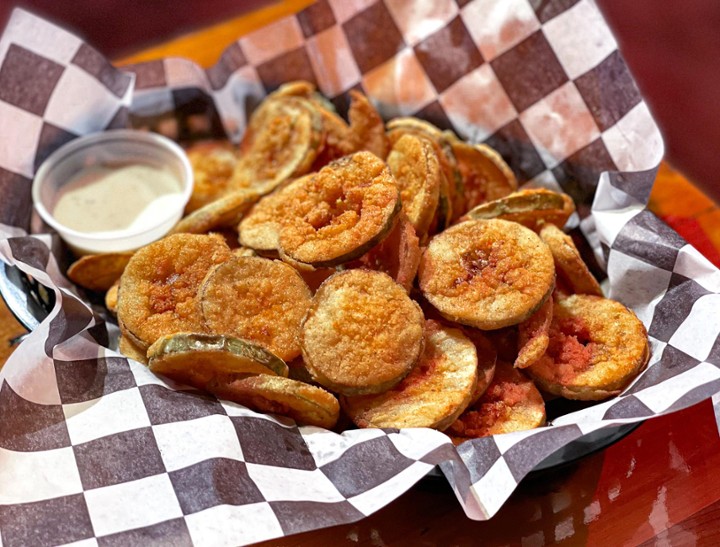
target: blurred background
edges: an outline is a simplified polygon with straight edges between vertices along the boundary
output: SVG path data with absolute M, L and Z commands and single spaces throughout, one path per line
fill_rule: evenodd
M 720 0 L 595 0 L 614 32 L 624 56 L 665 137 L 667 159 L 715 200 L 720 202 L 720 102 L 717 98 L 720 87 Z M 21 6 L 57 23 L 82 37 L 111 59 L 118 59 L 142 49 L 276 2 L 272 0 L 1 0 L 0 5 L 0 28 L 4 28 L 12 8 Z M 535 5 L 548 0 L 529 0 Z

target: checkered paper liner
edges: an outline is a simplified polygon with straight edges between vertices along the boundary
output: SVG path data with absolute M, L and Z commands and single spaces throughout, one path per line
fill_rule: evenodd
M 78 38 L 24 11 L 16 10 L 0 42 L 0 258 L 44 284 L 57 297 L 51 314 L 12 355 L 0 373 L 0 536 L 4 546 L 57 544 L 108 545 L 157 544 L 238 545 L 361 519 L 392 501 L 439 464 L 470 519 L 490 519 L 529 471 L 549 455 L 586 433 L 682 409 L 720 392 L 720 272 L 644 207 L 663 151 L 660 135 L 618 52 L 615 42 L 592 0 L 476 0 L 472 1 L 322 0 L 303 11 L 238 40 L 206 71 L 183 59 L 164 59 L 118 70 Z M 549 427 L 470 441 L 455 449 L 444 434 L 431 430 L 354 430 L 339 434 L 264 415 L 168 383 L 114 351 L 117 329 L 62 276 L 60 244 L 54 235 L 26 235 L 44 228 L 31 218 L 30 184 L 36 168 L 51 151 L 80 134 L 132 124 L 182 138 L 224 132 L 236 141 L 242 134 L 249 109 L 282 81 L 310 79 L 343 110 L 350 88 L 365 90 L 384 116 L 415 115 L 456 131 L 463 138 L 492 145 L 502 153 L 523 183 L 562 188 L 578 202 L 579 224 L 609 278 L 609 295 L 632 307 L 648 328 L 652 351 L 649 367 L 620 397 L 557 419 Z

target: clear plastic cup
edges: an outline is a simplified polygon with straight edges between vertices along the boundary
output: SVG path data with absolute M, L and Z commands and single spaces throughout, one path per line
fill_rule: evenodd
M 162 237 L 178 222 L 191 195 L 193 184 L 193 173 L 188 159 L 181 147 L 172 141 L 158 134 L 132 130 L 110 130 L 78 138 L 57 149 L 45 160 L 38 170 L 32 185 L 32 197 L 36 211 L 49 226 L 54 229 L 76 254 L 87 254 L 128 251 L 136 249 Z M 180 184 L 181 195 L 144 227 L 98 232 L 85 232 L 63 225 L 52 214 L 64 186 L 81 172 L 91 167 L 116 167 L 133 164 L 139 164 L 170 171 Z M 122 200 L 124 196 L 118 195 L 111 199 Z

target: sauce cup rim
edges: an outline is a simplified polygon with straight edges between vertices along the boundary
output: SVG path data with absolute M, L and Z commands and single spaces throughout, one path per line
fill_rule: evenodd
M 183 149 L 175 142 L 159 134 L 146 131 L 127 129 L 115 129 L 97 132 L 76 138 L 55 150 L 45 159 L 36 172 L 31 189 L 33 205 L 43 221 L 60 234 L 92 241 L 116 241 L 136 237 L 156 229 L 181 212 L 189 200 L 193 189 L 193 171 L 188 158 Z M 132 230 L 116 230 L 101 232 L 86 232 L 70 228 L 59 222 L 45 206 L 40 198 L 40 193 L 45 179 L 50 171 L 59 163 L 75 153 L 102 145 L 113 141 L 130 141 L 141 142 L 162 148 L 171 153 L 180 162 L 182 177 L 182 197 L 180 211 L 171 208 L 166 215 L 159 215 L 157 220 L 151 225 Z

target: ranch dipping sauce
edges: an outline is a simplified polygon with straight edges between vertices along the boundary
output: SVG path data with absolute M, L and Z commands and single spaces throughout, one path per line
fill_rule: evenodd
M 170 170 L 139 163 L 116 166 L 108 166 L 98 165 L 86 167 L 77 173 L 61 188 L 52 212 L 55 219 L 67 227 L 80 232 L 93 233 L 120 231 L 136 232 L 152 226 L 157 223 L 157 219 L 166 215 L 168 210 L 173 210 L 183 206 L 183 189 L 180 181 Z

